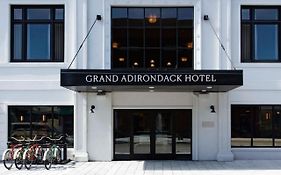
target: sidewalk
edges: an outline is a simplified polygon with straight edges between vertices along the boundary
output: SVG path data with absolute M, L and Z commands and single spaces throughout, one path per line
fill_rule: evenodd
M 14 167 L 10 170 L 6 170 L 3 164 L 4 163 L 0 163 L 0 175 L 69 175 L 87 175 L 85 174 L 93 175 L 134 175 L 165 175 L 281 175 L 281 160 L 257 160 L 253 161 L 245 160 L 238 160 L 240 161 L 227 162 L 205 161 L 123 161 L 101 162 L 71 162 L 65 165 L 56 165 L 49 171 L 45 169 L 43 165 L 38 166 L 34 165 L 31 170 L 18 170 Z

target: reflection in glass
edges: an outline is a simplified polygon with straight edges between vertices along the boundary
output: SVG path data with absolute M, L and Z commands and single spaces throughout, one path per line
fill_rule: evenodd
M 64 57 L 64 24 L 60 23 L 62 24 L 54 24 L 54 41 L 55 39 L 54 43 L 55 47 L 54 48 L 54 60 L 59 61 L 63 61 Z
M 14 19 L 17 20 L 21 20 L 22 18 L 22 9 L 14 9 Z
M 145 8 L 145 13 L 146 23 L 145 21 L 146 26 L 159 26 L 160 22 L 160 8 Z
M 258 20 L 278 20 L 278 9 L 255 9 L 255 19 Z
M 115 154 L 129 154 L 130 152 L 130 116 L 125 112 L 121 111 L 117 113 L 116 112 L 115 119 L 114 127 L 115 133 Z
M 275 145 L 273 146 L 281 146 L 281 106 L 274 106 L 274 110 L 273 113 L 274 117 L 273 120 L 273 124 L 275 140 Z
M 148 154 L 151 152 L 150 149 L 150 139 L 151 129 L 150 114 L 147 112 L 137 112 L 133 114 L 134 122 L 134 130 L 133 134 L 134 146 L 134 154 Z
M 176 146 L 176 154 L 191 154 L 191 147 L 192 129 L 192 114 L 191 110 L 181 110 L 183 111 L 178 110 L 173 114 L 175 119 L 175 124 Z
M 192 43 L 193 41 L 193 29 L 185 28 L 181 28 L 183 29 L 178 29 L 178 46 L 181 47 L 188 48 L 188 47 L 188 43 Z M 193 49 L 191 48 L 189 48 L 189 49 Z
M 171 115 L 170 113 L 158 112 L 156 116 L 156 120 L 155 135 L 156 138 L 155 143 L 155 152 L 158 153 L 172 153 L 172 128 Z
M 250 48 L 251 44 L 251 28 L 249 24 L 242 24 L 242 28 L 241 35 L 242 35 L 241 48 L 242 49 L 241 52 L 242 60 L 250 60 L 251 46 Z
M 50 19 L 50 9 L 37 9 L 29 8 L 31 9 L 27 9 L 27 19 Z
M 126 26 L 127 24 L 127 8 L 112 8 L 112 26 Z
M 64 9 L 56 9 L 55 12 L 55 19 L 64 19 Z
M 272 117 L 273 119 L 272 112 L 272 106 L 261 106 L 260 109 L 259 115 L 255 115 L 254 120 L 254 131 L 253 146 L 271 146 L 273 145 L 272 138 Z
M 52 137 L 52 108 L 50 107 L 32 107 L 31 113 L 32 119 L 32 123 L 31 127 L 32 131 L 32 137 L 33 139 L 36 135 L 38 140 L 40 138 L 43 136 L 47 136 Z
M 250 20 L 250 10 L 248 9 L 242 9 L 242 20 Z
M 13 56 L 15 60 L 21 60 L 22 58 L 22 24 L 15 24 L 14 27 L 14 34 L 13 38 L 14 36 L 13 42 L 14 46 L 13 47 Z
M 193 26 L 193 8 L 178 8 L 178 26 Z
M 42 60 L 46 60 L 50 59 L 50 24 L 28 24 L 27 29 L 27 59 L 31 60 L 34 59 Z
M 254 108 L 252 107 L 240 107 L 233 106 L 231 112 L 231 136 L 232 134 L 231 145 L 234 146 L 251 146 L 252 128 L 252 116 L 255 115 Z
M 129 22 L 129 26 L 143 26 L 144 24 L 144 8 L 128 8 L 128 14 Z
M 176 8 L 162 8 L 161 13 L 162 26 L 176 26 L 177 10 Z
M 255 28 L 255 41 L 254 45 L 255 51 L 255 57 L 253 57 L 257 60 L 278 60 L 278 25 L 268 25 L 260 24 L 262 25 L 256 24 L 254 30 Z

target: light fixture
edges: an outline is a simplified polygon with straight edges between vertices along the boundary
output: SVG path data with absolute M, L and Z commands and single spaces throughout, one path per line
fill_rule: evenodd
M 150 59 L 150 63 L 154 63 L 156 62 L 152 59 L 151 61 Z
M 93 90 L 96 90 L 97 88 L 98 87 L 95 86 L 91 87 Z
M 149 23 L 151 24 L 155 24 L 157 21 L 157 16 L 155 15 L 149 15 L 148 20 Z
M 200 91 L 203 93 L 206 93 L 208 91 L 204 89 Z
M 117 42 L 113 42 L 112 44 L 112 48 L 118 48 L 118 43 Z
M 100 89 L 97 91 L 97 95 L 106 95 L 106 92 Z
M 20 121 L 23 122 L 24 118 L 25 117 L 21 115 L 20 117 Z
M 133 64 L 134 66 L 138 66 L 139 65 L 138 62 L 134 62 Z
M 149 89 L 154 89 L 156 87 L 150 86 Z
M 121 57 L 117 59 L 121 62 L 124 62 L 125 60 L 125 58 L 123 57 Z
M 211 113 L 216 113 L 214 106 L 215 105 L 211 105 L 210 107 L 211 111 Z
M 193 42 L 188 42 L 186 45 L 188 49 L 192 49 L 193 47 Z
M 212 89 L 214 87 L 210 86 L 205 87 L 208 89 Z
M 45 122 L 46 122 L 46 118 L 47 120 L 46 115 L 43 114 L 42 117 L 42 121 Z
M 188 58 L 186 57 L 181 57 L 181 61 L 183 62 L 187 62 L 188 60 Z
M 156 66 L 153 64 L 149 65 L 153 68 Z
M 167 66 L 171 66 L 172 65 L 171 62 L 167 62 Z
M 95 105 L 91 105 L 90 112 L 93 113 L 94 113 Z
M 271 119 L 271 116 L 269 112 L 266 112 L 265 115 L 265 119 L 267 120 Z

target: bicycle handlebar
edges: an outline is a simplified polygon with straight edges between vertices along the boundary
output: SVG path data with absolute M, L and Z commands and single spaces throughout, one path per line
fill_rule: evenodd
M 25 138 L 21 136 L 21 137 L 24 139 L 20 140 L 14 137 L 12 137 L 10 138 L 18 142 L 22 142 L 25 141 Z
M 52 141 L 61 141 L 61 139 L 65 136 L 61 135 L 63 136 L 59 136 L 61 137 L 57 139 L 49 138 L 51 137 L 45 137 L 48 139 Z

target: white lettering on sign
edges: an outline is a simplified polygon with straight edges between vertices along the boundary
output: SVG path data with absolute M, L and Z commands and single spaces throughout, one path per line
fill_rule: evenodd
M 102 75 L 104 74 L 98 75 L 100 74 L 96 74 L 92 75 L 86 75 L 85 79 L 87 83 L 139 83 L 191 83 L 208 82 L 206 83 L 212 82 L 216 82 L 217 80 L 213 74 L 124 74 L 120 75 L 114 74 L 108 74 Z

